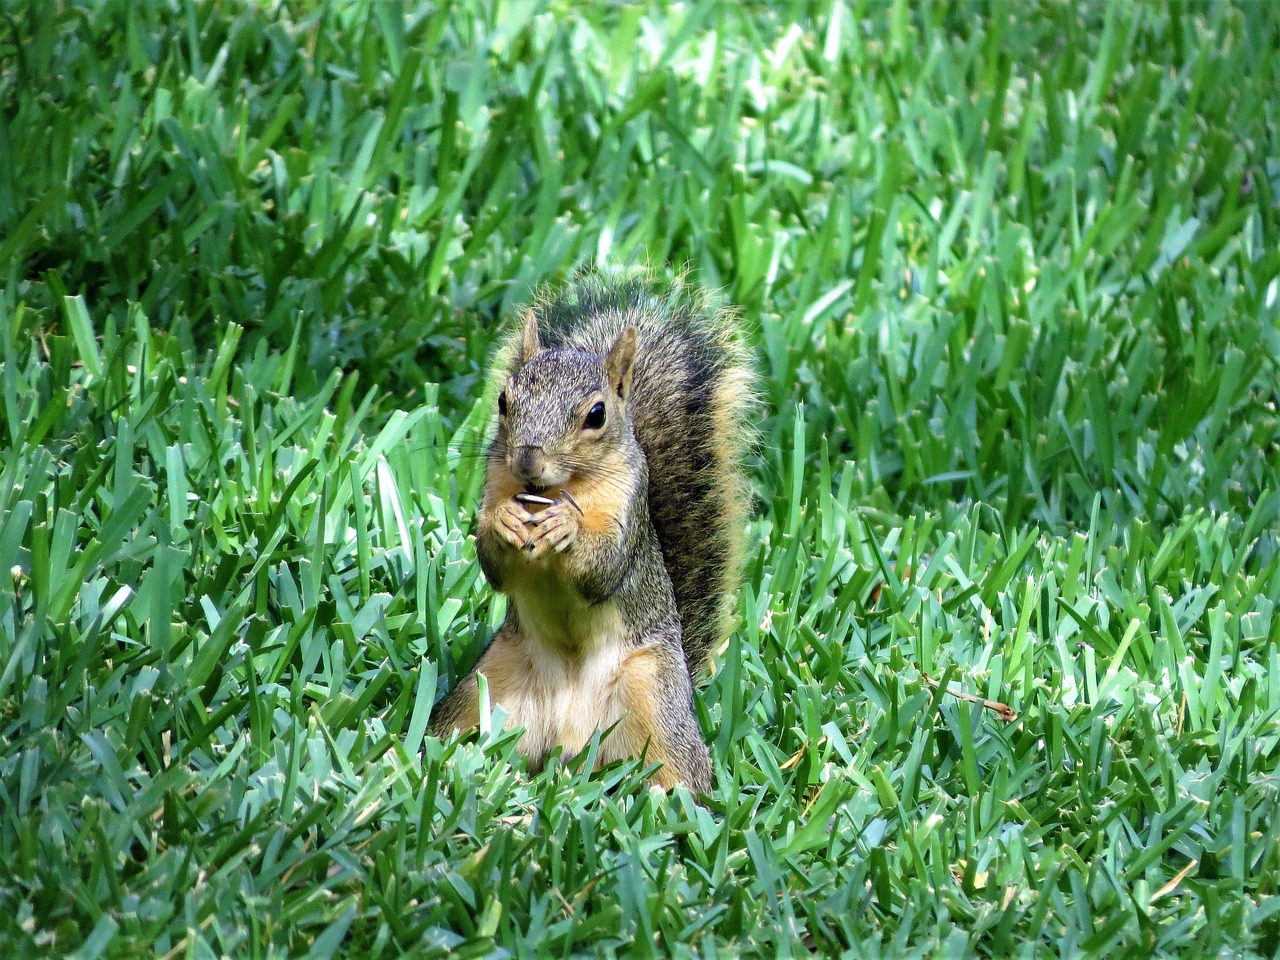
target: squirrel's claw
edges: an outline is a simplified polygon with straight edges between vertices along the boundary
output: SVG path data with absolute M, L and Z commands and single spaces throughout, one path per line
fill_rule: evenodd
M 524 551 L 530 560 L 536 560 L 550 550 L 560 553 L 565 552 L 575 541 L 578 530 L 578 520 L 560 504 L 546 509 L 532 518 L 531 524 L 534 528 L 524 547 Z
M 528 544 L 528 536 L 533 516 L 521 506 L 513 501 L 508 501 L 498 505 L 494 510 L 493 520 L 495 528 L 501 538 L 517 550 L 523 550 Z

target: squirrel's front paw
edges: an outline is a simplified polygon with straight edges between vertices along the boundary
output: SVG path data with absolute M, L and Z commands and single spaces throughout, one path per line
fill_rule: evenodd
M 530 533 L 523 549 L 526 556 L 531 560 L 537 559 L 551 550 L 562 553 L 569 548 L 575 540 L 579 529 L 579 523 L 573 507 L 564 501 L 559 501 L 541 512 L 533 515 L 530 521 L 534 528 Z
M 518 550 L 525 550 L 533 530 L 534 516 L 518 503 L 513 500 L 500 502 L 494 509 L 492 516 L 494 529 L 502 540 Z

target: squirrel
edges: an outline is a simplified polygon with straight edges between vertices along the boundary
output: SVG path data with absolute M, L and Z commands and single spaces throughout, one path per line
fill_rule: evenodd
M 557 745 L 568 756 L 581 752 L 596 730 L 606 731 L 595 760 L 600 765 L 640 755 L 662 764 L 651 781 L 666 790 L 680 783 L 698 795 L 711 791 L 711 760 L 693 709 L 693 684 L 729 635 L 733 595 L 739 585 L 750 494 L 743 460 L 751 433 L 748 419 L 755 400 L 755 375 L 734 314 L 682 279 L 665 286 L 646 270 L 618 274 L 580 273 L 557 294 L 535 300 L 495 361 L 498 414 L 476 526 L 477 553 L 485 578 L 509 600 L 504 621 L 477 662 L 433 711 L 430 728 L 438 737 L 479 725 L 478 672 L 485 675 L 491 700 L 505 708 L 508 726 L 525 728 L 517 749 L 535 770 Z

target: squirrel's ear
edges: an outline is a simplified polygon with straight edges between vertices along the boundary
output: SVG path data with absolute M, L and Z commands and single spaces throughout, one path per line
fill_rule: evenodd
M 517 358 L 517 366 L 522 366 L 530 360 L 539 352 L 541 348 L 537 326 L 537 320 L 533 309 L 528 309 L 525 316 L 525 324 L 520 349 Z
M 627 400 L 630 392 L 637 341 L 637 333 L 634 327 L 627 327 L 620 334 L 610 350 L 606 360 L 606 372 L 610 387 L 615 390 L 622 400 Z

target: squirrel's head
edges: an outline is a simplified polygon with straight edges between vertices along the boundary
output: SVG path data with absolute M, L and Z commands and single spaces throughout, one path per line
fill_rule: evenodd
M 607 453 L 618 450 L 631 434 L 627 403 L 630 395 L 637 340 L 635 328 L 625 328 L 604 357 L 574 349 L 544 349 L 541 345 L 534 313 L 529 311 L 510 377 L 498 397 L 498 447 L 513 477 L 533 492 L 563 484 L 577 472 L 596 467 Z

